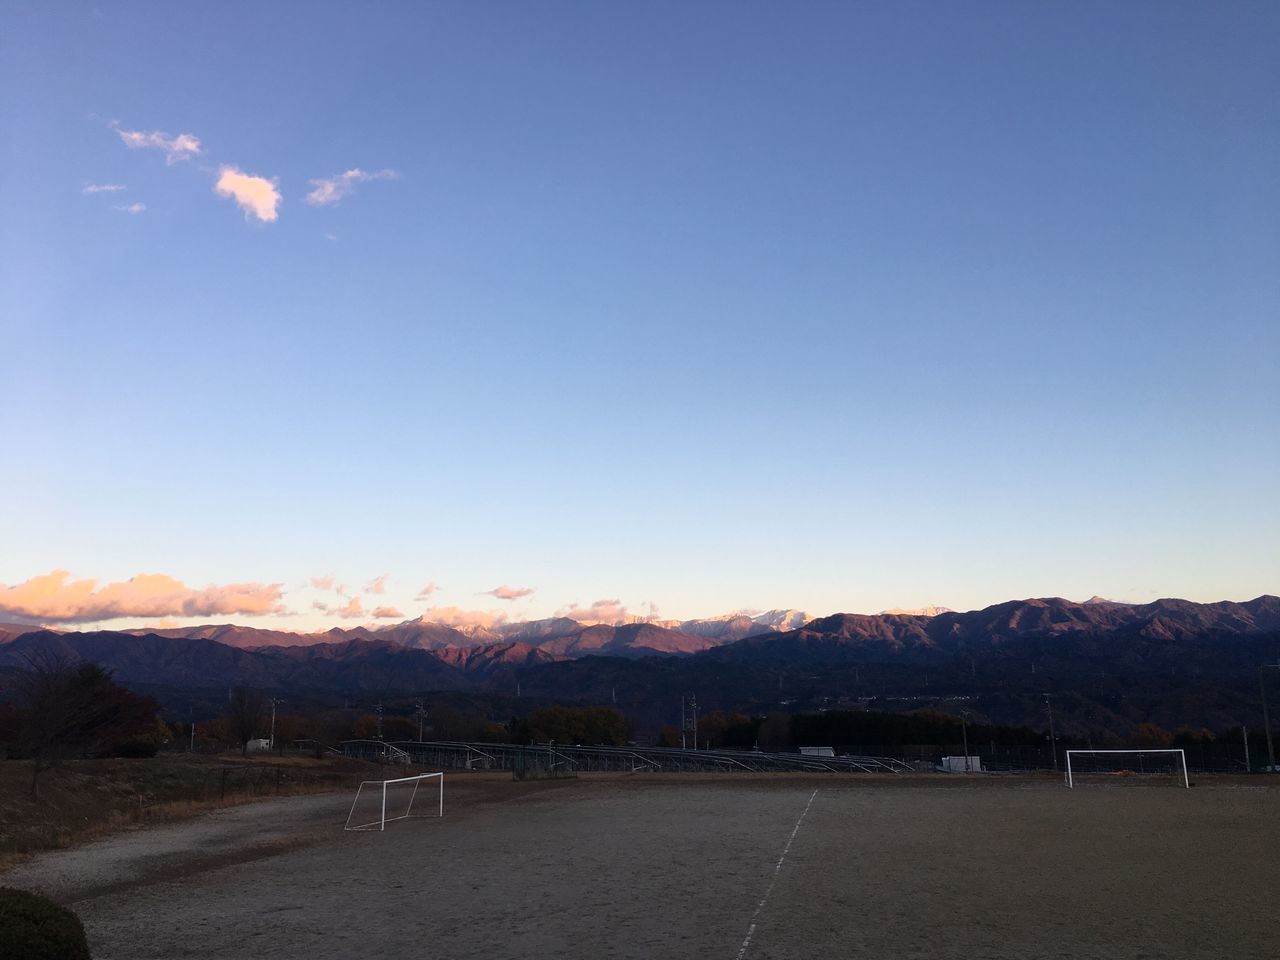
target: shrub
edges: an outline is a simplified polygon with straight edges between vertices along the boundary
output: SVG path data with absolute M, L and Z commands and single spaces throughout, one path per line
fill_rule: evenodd
M 84 930 L 79 918 L 71 911 L 46 898 L 26 891 L 0 886 L 0 957 L 16 960 L 89 960 L 90 955 Z
M 124 758 L 148 758 L 157 756 L 159 744 L 153 740 L 143 739 L 133 739 L 122 742 L 115 748 L 114 756 Z

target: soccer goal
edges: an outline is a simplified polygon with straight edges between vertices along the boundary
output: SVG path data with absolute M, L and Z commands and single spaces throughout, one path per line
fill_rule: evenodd
M 1066 783 L 1069 788 L 1074 787 L 1076 780 L 1083 777 L 1104 776 L 1109 778 L 1142 777 L 1169 779 L 1184 787 L 1190 787 L 1184 751 L 1179 749 L 1090 750 L 1085 749 L 1066 750 Z
M 363 781 L 359 787 L 343 830 L 385 830 L 387 822 L 414 817 L 443 817 L 443 773 L 428 773 L 415 776 L 386 780 Z M 438 780 L 438 796 L 434 805 L 428 797 L 418 801 L 419 794 L 431 779 Z M 421 812 L 432 807 L 436 806 L 436 813 Z

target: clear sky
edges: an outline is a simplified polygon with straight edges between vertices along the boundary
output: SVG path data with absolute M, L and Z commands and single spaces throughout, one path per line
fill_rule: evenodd
M 22 613 L 74 622 L 116 611 L 308 628 L 416 615 L 433 606 L 537 616 L 606 599 L 671 618 L 786 606 L 821 613 L 941 604 L 966 609 L 1022 596 L 1242 599 L 1280 590 L 1280 11 L 1276 3 L 134 3 L 7 2 L 0 6 L 0 439 L 0 621 Z

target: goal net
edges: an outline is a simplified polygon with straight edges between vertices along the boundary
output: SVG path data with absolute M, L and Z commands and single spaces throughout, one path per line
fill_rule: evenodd
M 1184 787 L 1189 787 L 1184 750 L 1178 749 L 1090 750 L 1074 749 L 1066 751 L 1066 782 L 1068 787 L 1074 787 L 1079 782 L 1121 781 L 1136 777 L 1142 781 L 1174 784 Z
M 359 787 L 343 830 L 385 830 L 387 822 L 414 817 L 443 817 L 443 773 L 428 773 L 415 776 L 386 780 L 363 781 Z

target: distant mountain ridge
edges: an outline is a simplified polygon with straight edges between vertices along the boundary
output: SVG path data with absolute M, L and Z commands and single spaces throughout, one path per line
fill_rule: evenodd
M 428 650 L 490 646 L 494 644 L 526 644 L 558 656 L 582 656 L 590 653 L 634 657 L 654 655 L 687 655 L 757 634 L 798 629 L 810 616 L 799 610 L 773 610 L 757 614 L 736 613 L 718 617 L 683 621 L 638 619 L 618 624 L 584 621 L 563 617 L 464 627 L 433 621 L 424 617 L 382 627 L 336 627 L 318 633 L 301 633 L 234 624 L 210 624 L 184 627 L 130 628 L 118 632 L 139 636 L 150 635 L 181 639 L 211 640 L 241 649 L 322 645 L 357 640 L 390 642 L 409 648 Z M 0 645 L 40 628 L 0 623 Z

